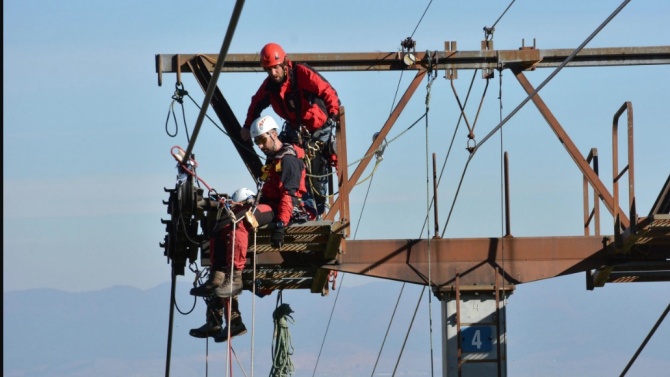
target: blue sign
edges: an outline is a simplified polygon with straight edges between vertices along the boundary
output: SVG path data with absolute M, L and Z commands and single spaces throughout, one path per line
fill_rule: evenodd
M 463 352 L 489 352 L 492 350 L 493 342 L 492 331 L 491 327 L 467 327 L 461 330 L 461 347 Z

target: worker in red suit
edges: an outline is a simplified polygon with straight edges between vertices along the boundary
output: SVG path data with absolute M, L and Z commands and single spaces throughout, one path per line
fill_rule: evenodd
M 250 128 L 250 134 L 256 144 L 267 157 L 267 163 L 264 168 L 265 175 L 258 203 L 245 203 L 239 208 L 235 209 L 235 217 L 243 220 L 232 222 L 229 217 L 221 219 L 213 229 L 209 242 L 211 265 L 208 280 L 191 290 L 191 295 L 209 298 L 207 316 L 207 323 L 198 329 L 192 329 L 190 335 L 197 337 L 214 336 L 215 341 L 222 342 L 228 339 L 228 326 L 220 330 L 221 315 L 226 314 L 221 302 L 231 298 L 232 314 L 228 323 L 230 327 L 230 337 L 247 333 L 238 308 L 237 296 L 242 292 L 243 287 L 242 272 L 246 264 L 246 257 L 250 236 L 254 230 L 254 226 L 268 225 L 271 232 L 271 246 L 280 249 L 284 242 L 285 227 L 289 225 L 295 214 L 301 212 L 301 197 L 306 193 L 305 178 L 304 151 L 298 146 L 280 141 L 277 122 L 270 115 L 255 119 Z M 247 199 L 252 195 L 238 190 L 233 196 L 234 203 L 239 205 L 241 200 L 235 197 Z M 252 224 L 244 217 L 244 213 L 252 209 L 257 224 Z
M 261 65 L 268 75 L 252 98 L 241 133 L 241 138 L 248 142 L 250 138 L 250 127 L 253 121 L 259 117 L 263 110 L 271 106 L 275 113 L 285 120 L 285 125 L 280 137 L 285 142 L 290 142 L 301 146 L 307 154 L 308 185 L 308 195 L 313 198 L 319 216 L 325 211 L 326 205 L 328 177 L 331 165 L 336 167 L 337 161 L 335 138 L 335 131 L 340 109 L 340 102 L 337 92 L 323 76 L 307 64 L 294 62 L 289 59 L 281 46 L 275 43 L 267 43 L 260 52 Z

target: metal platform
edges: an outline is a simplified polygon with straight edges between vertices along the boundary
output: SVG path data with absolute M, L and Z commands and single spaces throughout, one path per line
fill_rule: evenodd
M 622 247 L 615 249 L 614 260 L 618 260 L 622 264 L 616 264 L 603 271 L 600 278 L 595 277 L 594 282 L 596 286 L 605 283 L 670 281 L 670 214 L 657 214 L 646 218 L 638 224 L 639 231 L 625 236 Z
M 282 263 L 271 265 L 258 265 L 256 269 L 255 286 L 257 294 L 263 295 L 274 290 L 291 289 L 308 289 L 313 293 L 320 293 L 324 295 L 328 293 L 328 278 L 331 272 L 320 268 L 324 265 L 336 263 L 342 249 L 343 231 L 346 226 L 338 222 L 328 221 L 310 221 L 300 224 L 294 224 L 287 227 L 285 231 L 285 243 L 281 249 L 273 248 L 270 244 L 271 231 L 264 227 L 259 228 L 256 237 L 256 254 L 276 253 L 281 256 Z M 248 259 L 247 268 L 243 271 L 244 289 L 251 291 L 254 283 L 253 267 L 254 259 L 254 245 L 250 242 L 250 247 L 247 255 Z
M 251 291 L 254 287 L 260 296 L 274 290 L 291 289 L 309 289 L 313 293 L 327 294 L 327 284 L 330 271 L 322 269 L 322 266 L 337 263 L 342 250 L 344 235 L 343 231 L 347 225 L 339 222 L 329 221 L 309 221 L 301 224 L 292 224 L 285 228 L 284 244 L 281 249 L 273 248 L 270 243 L 271 231 L 265 226 L 259 227 L 254 240 L 254 236 L 250 234 L 249 247 L 247 254 L 247 265 L 243 272 L 244 289 Z M 200 265 L 206 267 L 210 265 L 208 241 L 201 246 Z M 254 254 L 259 257 L 264 254 L 273 254 L 273 262 L 256 264 L 256 273 L 254 281 Z
M 670 176 L 669 176 L 648 216 L 632 221 L 630 227 L 623 232 L 614 236 L 614 248 L 611 258 L 612 264 L 591 274 L 591 278 L 587 277 L 587 284 L 591 290 L 593 286 L 602 286 L 606 283 L 637 282 L 649 282 L 670 281 Z M 591 286 L 589 279 L 593 282 Z

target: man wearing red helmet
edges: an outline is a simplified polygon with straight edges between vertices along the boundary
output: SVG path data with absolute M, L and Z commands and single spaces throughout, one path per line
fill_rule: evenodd
M 334 142 L 334 135 L 340 104 L 337 92 L 326 79 L 309 65 L 302 63 L 295 63 L 288 58 L 281 46 L 275 43 L 269 43 L 262 48 L 260 56 L 261 64 L 268 75 L 252 98 L 240 137 L 245 141 L 250 141 L 250 127 L 252 122 L 259 117 L 264 109 L 271 106 L 275 113 L 287 121 L 281 136 L 283 141 L 297 144 L 303 147 L 308 154 L 313 150 L 315 155 L 310 157 L 308 168 L 310 175 L 308 182 L 309 190 L 315 200 L 318 213 L 322 214 L 325 210 L 329 164 L 336 164 L 336 152 Z

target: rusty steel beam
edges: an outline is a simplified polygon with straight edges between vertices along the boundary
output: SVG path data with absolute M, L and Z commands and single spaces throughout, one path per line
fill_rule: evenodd
M 540 49 L 523 47 L 516 50 L 442 51 L 411 52 L 416 62 L 407 66 L 403 58 L 410 52 L 312 53 L 290 53 L 289 56 L 293 61 L 304 62 L 321 71 L 372 71 L 415 70 L 426 69 L 430 66 L 434 69 L 478 69 L 487 70 L 503 68 L 509 65 L 524 66 L 528 69 L 558 67 L 575 49 Z M 670 64 L 670 46 L 652 46 L 648 47 L 620 47 L 583 49 L 566 65 L 570 67 L 590 67 Z M 155 60 L 160 86 L 162 81 L 161 73 L 175 73 L 190 72 L 187 62 L 199 55 L 209 63 L 209 69 L 213 71 L 218 58 L 218 54 L 156 54 Z M 221 72 L 263 72 L 259 64 L 259 55 L 255 54 L 227 54 Z
M 369 241 L 347 241 L 347 254 L 342 256 L 341 266 L 335 266 L 341 271 L 422 284 L 427 284 L 429 261 L 430 259 L 432 284 L 442 290 L 454 285 L 457 273 L 462 286 L 494 286 L 499 273 L 505 285 L 515 285 L 584 271 L 606 264 L 606 255 L 602 237 L 554 237 L 520 238 L 502 238 L 454 239 Z
M 572 237 L 554 237 L 518 238 L 513 237 L 493 238 L 410 240 L 369 240 L 347 241 L 346 253 L 342 255 L 339 264 L 328 264 L 321 267 L 326 269 L 424 285 L 428 285 L 428 268 L 430 264 L 432 285 L 444 291 L 454 287 L 456 276 L 460 276 L 460 285 L 468 287 L 488 287 L 496 285 L 496 278 L 505 285 L 515 285 L 600 268 L 608 263 L 609 238 L 576 236 Z M 281 253 L 265 253 L 258 256 L 257 266 L 283 264 Z
M 597 174 L 582 155 L 566 132 L 541 98 L 537 92 L 532 98 L 532 100 L 540 112 L 563 145 L 570 156 L 602 200 L 606 207 L 614 217 L 618 212 L 621 217 L 621 223 L 624 228 L 629 227 L 629 220 L 627 216 L 616 209 L 618 205 Z M 521 85 L 528 94 L 532 94 L 535 90 L 523 73 L 520 69 L 512 69 L 513 73 Z

